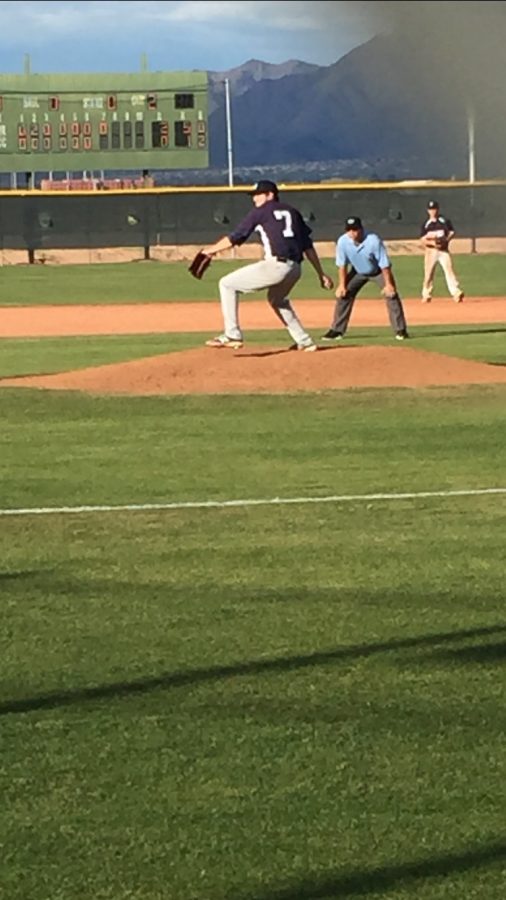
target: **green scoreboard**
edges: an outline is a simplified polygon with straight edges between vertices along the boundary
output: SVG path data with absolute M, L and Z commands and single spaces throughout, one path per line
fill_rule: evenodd
M 0 75 L 0 172 L 23 172 L 203 168 L 208 166 L 208 85 L 206 72 L 142 72 L 129 74 L 48 74 Z

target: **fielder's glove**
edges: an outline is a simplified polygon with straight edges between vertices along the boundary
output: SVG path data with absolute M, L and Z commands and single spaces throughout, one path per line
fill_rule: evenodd
M 188 269 L 192 276 L 200 280 L 203 276 L 211 264 L 212 260 L 212 257 L 208 255 L 201 250 L 196 255 L 188 268 Z
M 437 237 L 435 240 L 435 245 L 437 249 L 442 250 L 447 250 L 448 246 L 448 243 L 446 238 L 442 237 Z

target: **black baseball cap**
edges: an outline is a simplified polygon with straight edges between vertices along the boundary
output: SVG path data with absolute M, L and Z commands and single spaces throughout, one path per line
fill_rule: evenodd
M 439 204 L 437 201 L 431 200 L 430 200 L 427 205 L 427 208 L 430 209 L 439 209 Z
M 345 226 L 345 231 L 354 230 L 359 230 L 363 228 L 361 219 L 358 217 L 350 217 L 346 219 Z
M 276 184 L 272 181 L 268 180 L 259 180 L 250 193 L 250 196 L 254 196 L 259 194 L 263 194 L 272 193 L 276 196 L 278 195 L 278 188 Z

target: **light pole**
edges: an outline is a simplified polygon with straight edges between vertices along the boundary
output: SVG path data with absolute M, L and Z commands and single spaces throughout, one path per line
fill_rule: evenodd
M 467 112 L 468 153 L 468 178 L 470 186 L 470 197 L 469 202 L 471 221 L 471 253 L 476 253 L 475 217 L 475 212 L 474 208 L 475 198 L 474 184 L 476 179 L 475 140 L 475 120 L 474 109 L 470 106 Z
M 232 139 L 231 116 L 230 91 L 229 79 L 228 78 L 224 80 L 225 90 L 225 104 L 226 124 L 227 146 L 228 174 L 228 182 L 230 187 L 233 187 L 234 183 L 233 174 L 233 162 Z

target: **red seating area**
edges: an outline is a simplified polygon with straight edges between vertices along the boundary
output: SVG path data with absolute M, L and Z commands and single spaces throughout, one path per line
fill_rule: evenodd
M 73 190 L 86 191 L 136 189 L 154 186 L 148 180 L 143 178 L 131 179 L 127 178 L 123 179 L 103 179 L 92 178 L 88 179 L 71 179 L 59 180 L 41 179 L 40 189 L 46 191 L 75 191 Z

